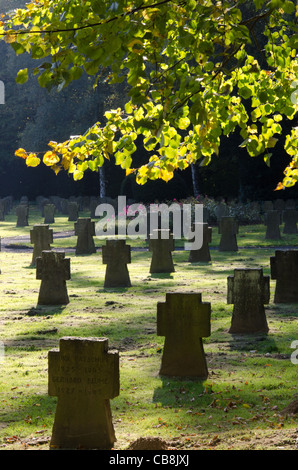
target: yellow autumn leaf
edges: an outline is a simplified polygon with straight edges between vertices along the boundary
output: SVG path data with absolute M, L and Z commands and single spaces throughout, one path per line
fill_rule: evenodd
M 85 173 L 81 171 L 76 169 L 76 170 L 73 171 L 73 177 L 75 181 L 77 181 L 83 178 L 84 174 Z
M 280 182 L 279 182 L 275 189 L 275 191 L 280 190 L 284 190 L 285 189 L 284 185 Z
M 37 157 L 36 154 L 32 153 L 30 153 L 26 160 L 26 165 L 29 167 L 35 167 L 39 165 L 40 163 L 40 158 Z
M 136 171 L 136 169 L 131 168 L 127 168 L 129 169 L 126 169 L 126 176 L 130 175 L 131 173 L 135 173 Z
M 160 174 L 161 179 L 165 181 L 166 182 L 167 182 L 172 179 L 174 175 L 173 172 L 169 171 L 168 171 L 161 169 Z
M 70 166 L 73 159 L 70 155 L 63 155 L 62 158 L 61 163 L 64 169 L 64 170 L 68 170 Z
M 27 155 L 26 151 L 22 148 L 20 148 L 15 151 L 15 156 L 26 159 L 28 155 Z
M 76 168 L 76 163 L 75 165 L 72 159 L 69 164 L 68 171 L 68 173 L 73 173 L 75 172 L 77 167 Z
M 11 32 L 7 32 L 7 33 L 4 38 L 4 41 L 9 44 L 14 43 L 16 41 L 17 37 L 17 35 Z
M 50 168 L 55 172 L 56 175 L 60 172 L 61 168 L 62 167 L 58 165 L 54 165 Z
M 56 153 L 52 152 L 53 151 L 49 151 L 47 152 L 46 152 L 43 158 L 43 163 L 47 166 L 52 166 L 59 162 L 59 158 Z
M 51 141 L 48 143 L 48 147 L 49 146 L 56 150 L 58 145 L 56 141 Z

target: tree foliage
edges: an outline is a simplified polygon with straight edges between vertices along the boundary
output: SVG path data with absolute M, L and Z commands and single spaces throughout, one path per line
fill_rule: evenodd
M 228 136 L 239 127 L 243 140 L 242 145 L 252 157 L 262 155 L 269 166 L 271 153 L 283 130 L 283 121 L 293 120 L 293 126 L 285 141 L 285 149 L 291 160 L 277 189 L 293 186 L 298 179 L 298 127 L 294 127 L 297 115 L 298 63 L 296 50 L 298 43 L 297 24 L 298 8 L 293 0 L 221 0 L 159 0 L 76 0 L 68 1 L 36 0 L 2 17 L 0 34 L 13 48 L 17 55 L 27 53 L 40 62 L 33 72 L 41 87 L 63 89 L 71 82 L 81 77 L 83 71 L 94 77 L 95 86 L 124 82 L 128 85 L 128 100 L 124 107 L 107 111 L 104 123 L 97 122 L 82 135 L 73 137 L 63 142 L 49 141 L 49 150 L 43 154 L 18 148 L 16 155 L 25 159 L 28 166 L 38 165 L 41 161 L 58 173 L 62 168 L 72 175 L 75 180 L 81 179 L 87 169 L 95 171 L 113 154 L 117 165 L 126 170 L 126 174 L 135 173 L 137 182 L 143 185 L 149 179 L 171 180 L 176 169 L 183 170 L 196 161 L 206 166 L 218 152 L 222 136 Z M 148 161 L 137 168 L 134 161 L 137 138 L 142 135 L 144 148 L 148 151 Z M 28 81 L 28 69 L 19 70 L 16 79 L 19 84 Z M 262 24 L 264 47 L 256 39 L 255 28 Z

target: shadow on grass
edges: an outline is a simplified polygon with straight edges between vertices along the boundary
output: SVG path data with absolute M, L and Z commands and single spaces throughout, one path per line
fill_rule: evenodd
M 173 275 L 170 273 L 151 273 L 147 276 L 154 279 L 173 279 Z
M 37 426 L 39 430 L 41 426 L 48 428 L 47 431 L 51 432 L 52 428 L 52 423 L 56 410 L 57 398 L 46 395 L 31 396 L 22 396 L 21 403 L 22 401 L 21 408 L 18 404 L 16 399 L 16 404 L 15 408 L 6 409 L 4 408 L 1 414 L 1 423 L 9 425 L 19 422 L 25 430 L 28 425 L 28 434 L 31 434 L 33 426 Z
M 278 352 L 278 347 L 276 342 L 273 337 L 268 336 L 268 335 L 264 333 L 262 334 L 241 334 L 243 335 L 235 334 L 231 334 L 231 341 L 228 341 L 228 346 L 231 351 L 247 351 L 249 352 L 257 349 L 259 353 L 264 353 Z
M 64 309 L 66 308 L 66 306 L 58 305 L 60 306 L 52 305 L 37 305 L 36 307 L 32 307 L 25 315 L 30 317 L 35 316 L 41 316 L 43 317 L 49 315 L 55 315 L 62 314 Z
M 297 317 L 298 317 L 298 304 L 284 303 L 281 303 L 277 304 L 273 304 L 266 310 L 271 314 L 271 318 L 277 320 L 281 317 L 286 319 L 290 317 L 290 319 Z
M 96 290 L 96 293 L 112 293 L 119 294 L 128 292 L 131 288 L 129 287 L 106 287 L 102 286 Z
M 188 406 L 193 403 L 195 398 L 200 397 L 205 397 L 204 402 L 206 406 L 209 404 L 212 398 L 206 391 L 205 381 L 190 377 L 172 377 L 160 376 L 162 385 L 154 390 L 153 398 L 153 402 L 162 404 L 164 406 L 172 406 L 179 405 L 179 407 Z

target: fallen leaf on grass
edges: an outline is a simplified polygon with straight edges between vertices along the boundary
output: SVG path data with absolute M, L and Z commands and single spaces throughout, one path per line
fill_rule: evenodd
M 15 436 L 11 436 L 9 437 L 5 437 L 4 439 L 6 443 L 13 443 L 21 439 L 18 438 L 20 437 Z
M 213 446 L 217 445 L 220 441 L 220 437 L 219 439 L 218 435 L 215 435 L 208 443 L 209 446 Z

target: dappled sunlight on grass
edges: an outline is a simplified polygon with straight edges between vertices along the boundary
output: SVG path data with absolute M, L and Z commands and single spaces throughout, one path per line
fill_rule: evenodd
M 71 260 L 71 278 L 67 283 L 70 302 L 64 306 L 37 306 L 40 282 L 36 277 L 36 271 L 31 266 L 31 250 L 0 251 L 1 284 L 0 325 L 1 340 L 5 343 L 5 360 L 0 366 L 0 442 L 7 448 L 18 448 L 20 442 L 41 431 L 45 439 L 40 448 L 47 449 L 56 404 L 56 400 L 47 396 L 47 352 L 59 344 L 59 339 L 64 336 L 108 337 L 110 348 L 117 349 L 120 355 L 120 394 L 111 403 L 117 441 L 116 448 L 124 448 L 134 438 L 142 436 L 157 436 L 179 442 L 181 448 L 196 448 L 198 444 L 220 434 L 223 449 L 226 436 L 263 429 L 296 428 L 295 418 L 284 419 L 279 413 L 297 394 L 297 366 L 291 363 L 291 342 L 297 338 L 297 305 L 291 304 L 282 305 L 273 303 L 275 281 L 270 281 L 271 302 L 265 307 L 270 332 L 262 335 L 232 335 L 228 333 L 233 307 L 227 303 L 227 278 L 235 268 L 250 267 L 262 267 L 265 274 L 270 275 L 270 256 L 274 255 L 274 247 L 263 244 L 263 248 L 247 248 L 264 235 L 263 226 L 240 227 L 239 243 L 244 247 L 235 252 L 218 252 L 214 236 L 210 263 L 188 263 L 188 252 L 179 247 L 173 254 L 175 272 L 168 274 L 150 274 L 151 254 L 146 243 L 138 241 L 131 253 L 131 262 L 128 266 L 132 288 L 104 288 L 105 269 L 100 249 L 92 255 L 77 256 L 72 249 L 65 254 Z M 157 302 L 165 302 L 166 292 L 202 292 L 202 302 L 211 302 L 211 336 L 203 339 L 209 373 L 206 381 L 161 377 L 159 373 L 165 337 L 157 336 Z M 0 225 L 1 237 L 29 234 L 30 227 L 16 229 L 12 224 L 13 218 Z M 51 226 L 58 230 L 72 231 L 74 225 L 62 217 Z M 75 247 L 75 237 L 55 240 L 53 247 Z M 36 212 L 30 223 L 39 221 L 40 217 Z M 6 439 L 18 435 L 19 441 Z M 291 241 L 297 243 L 297 236 Z

